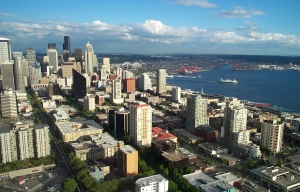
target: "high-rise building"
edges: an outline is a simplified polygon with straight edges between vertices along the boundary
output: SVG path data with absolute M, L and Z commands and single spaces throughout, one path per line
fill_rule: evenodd
M 35 84 L 39 84 L 41 79 L 42 79 L 41 71 L 41 67 L 40 65 L 37 65 L 29 67 L 30 85 Z
M 56 44 L 57 43 L 48 43 L 48 49 L 57 49 Z
M 134 78 L 134 76 L 133 72 L 127 70 L 123 70 L 122 75 L 122 79 L 130 78 Z
M 158 69 L 157 72 L 157 76 L 156 74 L 157 80 L 156 93 L 158 94 L 165 93 L 166 91 L 166 78 L 167 74 L 166 69 Z
M 11 47 L 10 40 L 6 38 L 0 38 L 0 64 L 5 61 L 8 61 L 12 59 L 11 52 Z
M 62 55 L 61 53 L 61 58 L 63 62 L 68 62 L 70 55 L 69 51 L 67 50 L 63 50 Z
M 70 42 L 70 36 L 64 36 L 64 39 L 63 50 L 65 50 L 69 51 L 70 56 L 71 55 Z
M 263 122 L 261 126 L 261 140 L 260 144 L 263 149 L 267 149 L 274 153 L 274 154 L 280 152 L 282 149 L 283 134 L 284 130 L 284 125 L 283 123 L 279 124 L 275 121 L 273 122 Z
M 147 73 L 143 73 L 138 79 L 138 88 L 142 90 L 143 91 L 152 90 L 152 83 L 150 78 L 148 74 Z
M 126 78 L 128 79 L 124 79 L 123 82 L 123 92 L 127 93 L 131 92 L 135 92 L 136 90 L 136 85 L 135 87 L 136 83 L 136 79 L 134 78 Z
M 17 57 L 23 58 L 23 52 L 12 52 L 12 59 L 15 59 Z
M 47 94 L 48 98 L 50 98 L 54 95 L 60 95 L 60 90 L 59 85 L 58 83 L 50 82 L 49 83 L 47 89 Z
M 99 79 L 103 81 L 106 81 L 107 79 L 107 73 L 106 66 L 105 65 L 101 65 L 100 72 L 100 78 Z
M 5 125 L 0 134 L 0 159 L 2 163 L 12 162 L 14 161 L 21 160 L 29 158 L 34 158 L 32 157 L 38 158 L 50 155 L 51 150 L 50 150 L 49 127 L 42 124 L 36 124 L 33 126 L 19 122 L 11 126 L 9 125 Z
M 18 113 L 17 112 L 17 104 L 16 95 L 14 91 L 10 88 L 6 89 L 1 94 L 1 103 L 2 117 L 17 117 Z
M 181 88 L 177 86 L 173 86 L 175 87 L 172 87 L 172 99 L 173 101 L 177 101 L 181 99 Z
M 13 90 L 15 90 L 14 72 L 14 64 L 13 60 L 9 61 L 6 61 L 1 64 L 2 83 L 2 85 L 3 89 L 10 88 Z
M 72 69 L 73 79 L 72 91 L 73 97 L 78 98 L 83 98 L 87 95 L 89 88 L 89 82 L 90 84 L 89 78 L 91 78 L 87 76 L 78 72 L 74 69 Z
M 124 110 L 124 108 L 122 108 L 122 109 L 114 111 L 114 126 L 115 134 L 118 135 L 127 135 L 129 134 L 129 130 L 130 112 L 129 110 Z
M 24 76 L 24 83 L 26 87 L 29 85 L 29 69 L 28 62 L 25 57 L 22 57 L 23 74 Z
M 96 55 L 94 53 L 93 46 L 88 42 L 85 46 L 85 73 L 90 74 L 88 73 L 92 73 L 94 72 L 94 68 L 97 67 L 98 63 Z
M 55 49 L 47 49 L 47 55 L 49 58 L 49 66 L 52 66 L 55 72 L 57 72 L 58 68 L 58 57 L 57 50 Z
M 124 146 L 119 148 L 118 153 L 118 167 L 119 173 L 123 176 L 133 176 L 138 174 L 138 151 L 132 147 L 128 145 L 126 145 Z
M 75 51 L 74 55 L 76 62 L 78 62 L 82 63 L 82 49 L 80 48 L 75 48 L 74 53 Z
M 72 75 L 72 69 L 75 69 L 76 71 L 76 63 L 74 62 L 64 62 L 62 65 L 62 77 L 71 77 Z
M 15 85 L 15 89 L 21 91 L 25 91 L 25 86 L 23 70 L 23 62 L 21 57 L 16 57 L 14 60 L 14 77 Z
M 117 80 L 113 80 L 112 83 L 112 98 L 114 103 L 119 104 L 124 103 L 124 98 L 122 98 L 122 80 L 120 79 L 115 79 Z
M 95 104 L 95 97 L 93 96 L 86 96 L 84 97 L 83 108 L 89 111 L 94 111 L 96 107 Z
M 141 102 L 135 102 L 130 105 L 130 129 L 129 133 L 133 140 L 135 144 L 139 145 L 137 146 L 149 147 L 151 146 L 152 138 L 152 110 L 151 106 L 145 103 Z
M 110 58 L 106 57 L 103 58 L 103 63 L 106 67 L 107 72 L 110 74 Z
M 26 60 L 28 61 L 28 65 L 30 66 L 34 66 L 36 62 L 36 53 L 32 48 L 28 48 L 26 51 Z
M 186 120 L 185 126 L 187 130 L 193 133 L 195 132 L 195 128 L 201 125 L 208 125 L 209 123 L 209 118 L 207 109 L 208 103 L 207 104 L 207 99 L 201 97 L 201 95 L 190 95 L 187 99 L 186 116 L 185 114 Z

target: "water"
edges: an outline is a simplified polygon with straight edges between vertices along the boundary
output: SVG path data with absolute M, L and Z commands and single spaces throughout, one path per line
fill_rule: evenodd
M 300 71 L 271 71 L 267 70 L 257 71 L 232 71 L 231 65 L 227 65 L 214 70 L 209 71 L 197 72 L 198 73 L 184 75 L 185 77 L 178 77 L 176 76 L 172 79 L 167 79 L 167 84 L 174 85 L 181 87 L 183 89 L 189 89 L 200 92 L 203 87 L 204 92 L 223 95 L 232 97 L 236 97 L 242 100 L 246 100 L 263 103 L 270 103 L 271 107 L 276 106 L 295 111 L 300 114 Z M 221 79 L 236 79 L 239 84 L 223 83 L 217 82 Z M 201 75 L 201 78 L 196 77 Z

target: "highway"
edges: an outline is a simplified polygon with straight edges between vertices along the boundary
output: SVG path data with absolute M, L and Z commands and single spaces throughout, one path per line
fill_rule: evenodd
M 54 153 L 57 160 L 57 165 L 60 168 L 59 177 L 62 183 L 63 182 L 65 178 L 69 177 L 74 179 L 77 183 L 77 191 L 80 192 L 84 192 L 83 185 L 82 187 L 81 183 L 77 180 L 76 175 L 72 169 L 68 158 L 67 156 L 62 149 L 54 133 L 54 131 L 53 126 L 52 126 L 48 123 L 47 119 L 37 103 L 36 99 L 33 97 L 32 96 L 34 103 L 34 107 L 38 109 L 39 116 L 42 122 L 49 125 L 49 129 L 51 133 L 53 136 L 53 140 L 51 143 L 51 148 Z

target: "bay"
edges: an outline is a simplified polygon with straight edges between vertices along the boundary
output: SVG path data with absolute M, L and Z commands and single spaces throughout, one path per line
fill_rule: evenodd
M 236 97 L 241 100 L 245 100 L 263 103 L 268 103 L 273 107 L 280 107 L 300 113 L 300 71 L 290 71 L 292 70 L 276 71 L 265 70 L 257 71 L 232 71 L 231 65 L 226 65 L 213 70 L 184 75 L 176 75 L 172 78 L 167 78 L 167 84 L 179 86 L 182 89 L 190 89 L 194 91 L 201 91 L 203 87 L 204 93 L 218 94 L 232 97 Z M 221 83 L 217 82 L 221 79 L 235 79 L 239 82 L 237 84 L 225 83 Z M 202 76 L 200 78 L 196 76 Z

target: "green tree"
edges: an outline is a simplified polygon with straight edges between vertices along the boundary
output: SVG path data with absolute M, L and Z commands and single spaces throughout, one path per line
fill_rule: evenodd
M 64 182 L 63 183 L 63 191 L 66 192 L 74 192 L 76 189 L 77 185 L 76 181 L 72 178 L 66 178 Z
M 237 167 L 236 165 L 236 170 L 239 171 L 243 170 L 242 169 L 242 168 L 239 164 Z
M 168 188 L 169 186 L 168 191 L 171 192 L 177 192 L 178 188 L 177 184 L 172 181 L 169 181 L 169 183 Z
M 279 158 L 278 161 L 278 165 L 281 166 L 283 162 L 282 158 Z

